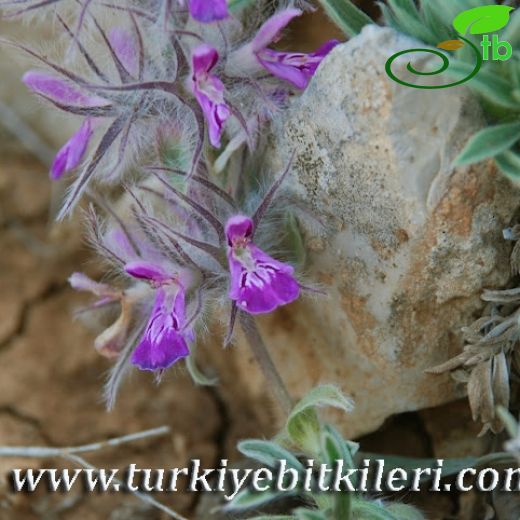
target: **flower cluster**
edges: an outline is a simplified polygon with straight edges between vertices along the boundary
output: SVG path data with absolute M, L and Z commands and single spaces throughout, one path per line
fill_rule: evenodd
M 96 339 L 95 346 L 103 354 L 117 359 L 115 369 L 119 375 L 128 364 L 158 374 L 189 355 L 198 325 L 209 306 L 227 299 L 230 310 L 228 342 L 238 313 L 263 314 L 297 300 L 302 290 L 292 265 L 269 255 L 261 244 L 281 243 L 284 234 L 267 229 L 266 223 L 275 216 L 283 218 L 289 205 L 277 213 L 275 200 L 289 167 L 268 190 L 259 190 L 258 158 L 262 152 L 262 131 L 271 118 L 286 106 L 289 99 L 306 87 L 323 59 L 338 42 L 330 41 L 311 54 L 282 51 L 275 48 L 284 28 L 303 11 L 292 7 L 279 8 L 273 15 L 257 24 L 250 22 L 269 10 L 269 2 L 259 2 L 240 13 L 230 11 L 226 0 L 187 0 L 136 2 L 108 3 L 94 0 L 82 3 L 46 2 L 62 31 L 63 54 L 52 59 L 21 45 L 16 45 L 37 60 L 42 67 L 24 74 L 24 85 L 57 108 L 79 117 L 78 129 L 57 153 L 50 172 L 51 179 L 72 178 L 59 217 L 69 215 L 84 194 L 92 201 L 86 213 L 92 242 L 118 276 L 114 285 L 96 282 L 77 272 L 69 279 L 74 288 L 92 292 L 99 298 L 92 308 L 119 312 L 114 322 Z M 22 0 L 11 15 L 37 11 L 43 4 Z

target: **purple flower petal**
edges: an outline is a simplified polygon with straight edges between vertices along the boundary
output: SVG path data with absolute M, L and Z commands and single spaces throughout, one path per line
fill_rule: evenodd
M 184 314 L 185 298 L 183 289 L 179 287 L 174 290 L 162 287 L 157 290 L 156 300 L 148 323 L 143 338 L 133 353 L 131 362 L 142 370 L 148 370 L 152 371 L 163 370 L 173 365 L 176 361 L 189 355 L 189 350 L 185 336 L 181 331 L 183 325 L 179 311 Z
M 321 57 L 322 59 L 328 55 L 335 47 L 341 43 L 340 41 L 335 39 L 331 39 L 326 42 L 321 46 L 313 53 L 311 53 L 311 56 L 316 57 Z M 316 68 L 321 62 L 322 61 L 318 61 Z
M 220 143 L 224 125 L 226 121 L 230 116 L 231 112 L 224 98 L 224 85 L 217 76 L 210 74 L 210 72 L 218 61 L 218 53 L 215 49 L 205 44 L 199 46 L 193 51 L 192 60 L 193 67 L 192 84 L 192 89 L 197 101 L 202 109 L 204 116 L 208 124 L 208 131 L 211 144 L 216 148 L 220 147 Z
M 278 261 L 271 257 L 250 241 L 254 230 L 253 222 L 250 218 L 239 215 L 229 219 L 226 225 L 226 234 L 229 246 L 228 257 L 231 281 L 229 295 L 230 299 L 236 301 L 239 308 L 251 314 L 260 314 L 270 312 L 278 307 L 289 303 L 297 299 L 300 293 L 300 287 L 294 276 L 294 270 L 292 266 Z
M 221 138 L 223 131 L 224 124 L 231 115 L 230 111 L 226 104 L 214 104 L 206 105 L 205 100 L 199 98 L 199 102 L 203 108 L 208 124 L 209 139 L 211 144 L 214 148 L 220 148 L 221 144 Z
M 296 61 L 294 58 L 301 55 L 281 53 L 267 49 L 257 55 L 258 58 L 263 67 L 274 76 L 280 79 L 287 81 L 292 84 L 297 88 L 302 89 L 306 88 L 309 82 L 310 78 L 297 64 L 291 64 L 287 63 L 293 59 L 293 63 Z
M 36 93 L 41 95 L 60 104 L 71 105 L 89 108 L 105 106 L 111 103 L 102 97 L 88 95 L 79 90 L 66 81 L 55 77 L 43 72 L 35 71 L 29 71 L 22 76 L 22 80 L 26 86 Z
M 51 179 L 56 180 L 60 178 L 66 173 L 77 167 L 80 163 L 87 149 L 93 133 L 92 123 L 90 118 L 86 118 L 79 129 L 65 144 L 58 152 L 51 166 L 50 173 Z
M 247 247 L 247 253 L 242 252 L 243 257 L 240 261 L 232 250 L 228 256 L 231 275 L 231 285 L 229 293 L 230 299 L 236 301 L 239 308 L 251 314 L 261 314 L 271 312 L 278 307 L 293 302 L 299 297 L 300 287 L 293 275 L 294 269 L 290 266 L 274 259 L 252 244 Z
M 226 0 L 189 0 L 189 8 L 191 16 L 198 21 L 204 23 L 209 23 L 227 18 L 229 14 Z
M 139 53 L 135 37 L 126 30 L 119 27 L 114 27 L 109 33 L 108 39 L 113 49 L 119 60 L 129 74 L 134 77 L 137 77 L 139 72 Z
M 302 15 L 302 11 L 294 8 L 289 8 L 278 13 L 269 18 L 261 27 L 254 38 L 251 43 L 252 44 L 253 52 L 258 52 L 279 39 L 280 33 L 290 22 L 294 18 Z
M 154 371 L 167 369 L 179 360 L 189 355 L 189 350 L 186 341 L 182 336 L 171 330 L 169 330 L 162 335 L 161 342 L 153 343 L 148 336 L 144 337 L 132 355 L 131 362 L 142 370 Z
M 156 282 L 163 282 L 172 279 L 172 275 L 170 275 L 159 265 L 144 261 L 135 261 L 125 264 L 125 272 L 135 278 L 148 280 Z
M 257 53 L 257 58 L 265 69 L 275 76 L 289 82 L 298 88 L 302 89 L 306 88 L 310 80 L 325 57 L 339 42 L 336 40 L 331 40 L 320 47 L 315 53 L 298 53 L 280 52 L 269 49 L 265 49 Z

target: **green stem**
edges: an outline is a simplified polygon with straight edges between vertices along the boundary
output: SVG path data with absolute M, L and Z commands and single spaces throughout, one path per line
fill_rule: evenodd
M 293 407 L 293 403 L 289 393 L 272 359 L 262 338 L 254 318 L 249 314 L 240 311 L 240 322 L 242 329 L 254 355 L 263 373 L 274 396 L 285 413 L 289 415 Z

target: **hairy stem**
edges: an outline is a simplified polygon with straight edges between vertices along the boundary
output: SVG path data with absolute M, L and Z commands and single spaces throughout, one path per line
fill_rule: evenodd
M 240 311 L 240 323 L 246 338 L 275 398 L 287 416 L 292 409 L 293 403 L 288 391 L 270 355 L 262 338 L 254 318 L 249 314 Z

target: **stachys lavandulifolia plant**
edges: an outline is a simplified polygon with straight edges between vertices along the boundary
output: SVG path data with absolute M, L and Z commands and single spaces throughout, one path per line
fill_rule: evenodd
M 58 218 L 68 217 L 83 197 L 90 202 L 83 208 L 91 242 L 108 266 L 103 284 L 77 272 L 69 280 L 74 289 L 91 292 L 97 297 L 87 312 L 105 312 L 113 321 L 95 340 L 95 347 L 102 355 L 115 360 L 106 388 L 107 402 L 112 405 L 121 380 L 130 367 L 152 372 L 159 378 L 165 370 L 184 359 L 196 382 L 209 383 L 194 365 L 193 353 L 208 314 L 215 310 L 230 309 L 225 345 L 231 343 L 235 322 L 239 322 L 272 388 L 286 410 L 291 408 L 290 398 L 267 352 L 253 316 L 268 313 L 299 298 L 305 289 L 301 281 L 301 256 L 287 244 L 300 242 L 298 220 L 309 216 L 280 191 L 291 165 L 270 184 L 262 173 L 263 135 L 271 119 L 286 107 L 290 99 L 305 89 L 320 64 L 338 42 L 329 40 L 313 53 L 282 51 L 275 45 L 290 22 L 304 13 L 289 2 L 249 2 L 214 0 L 87 1 L 57 0 L 45 2 L 23 0 L 1 3 L 6 17 L 30 15 L 35 19 L 52 17 L 56 28 L 56 52 L 48 56 L 22 44 L 1 40 L 29 55 L 38 65 L 23 76 L 23 84 L 45 101 L 77 118 L 77 128 L 58 152 L 51 167 L 50 178 L 69 183 Z

